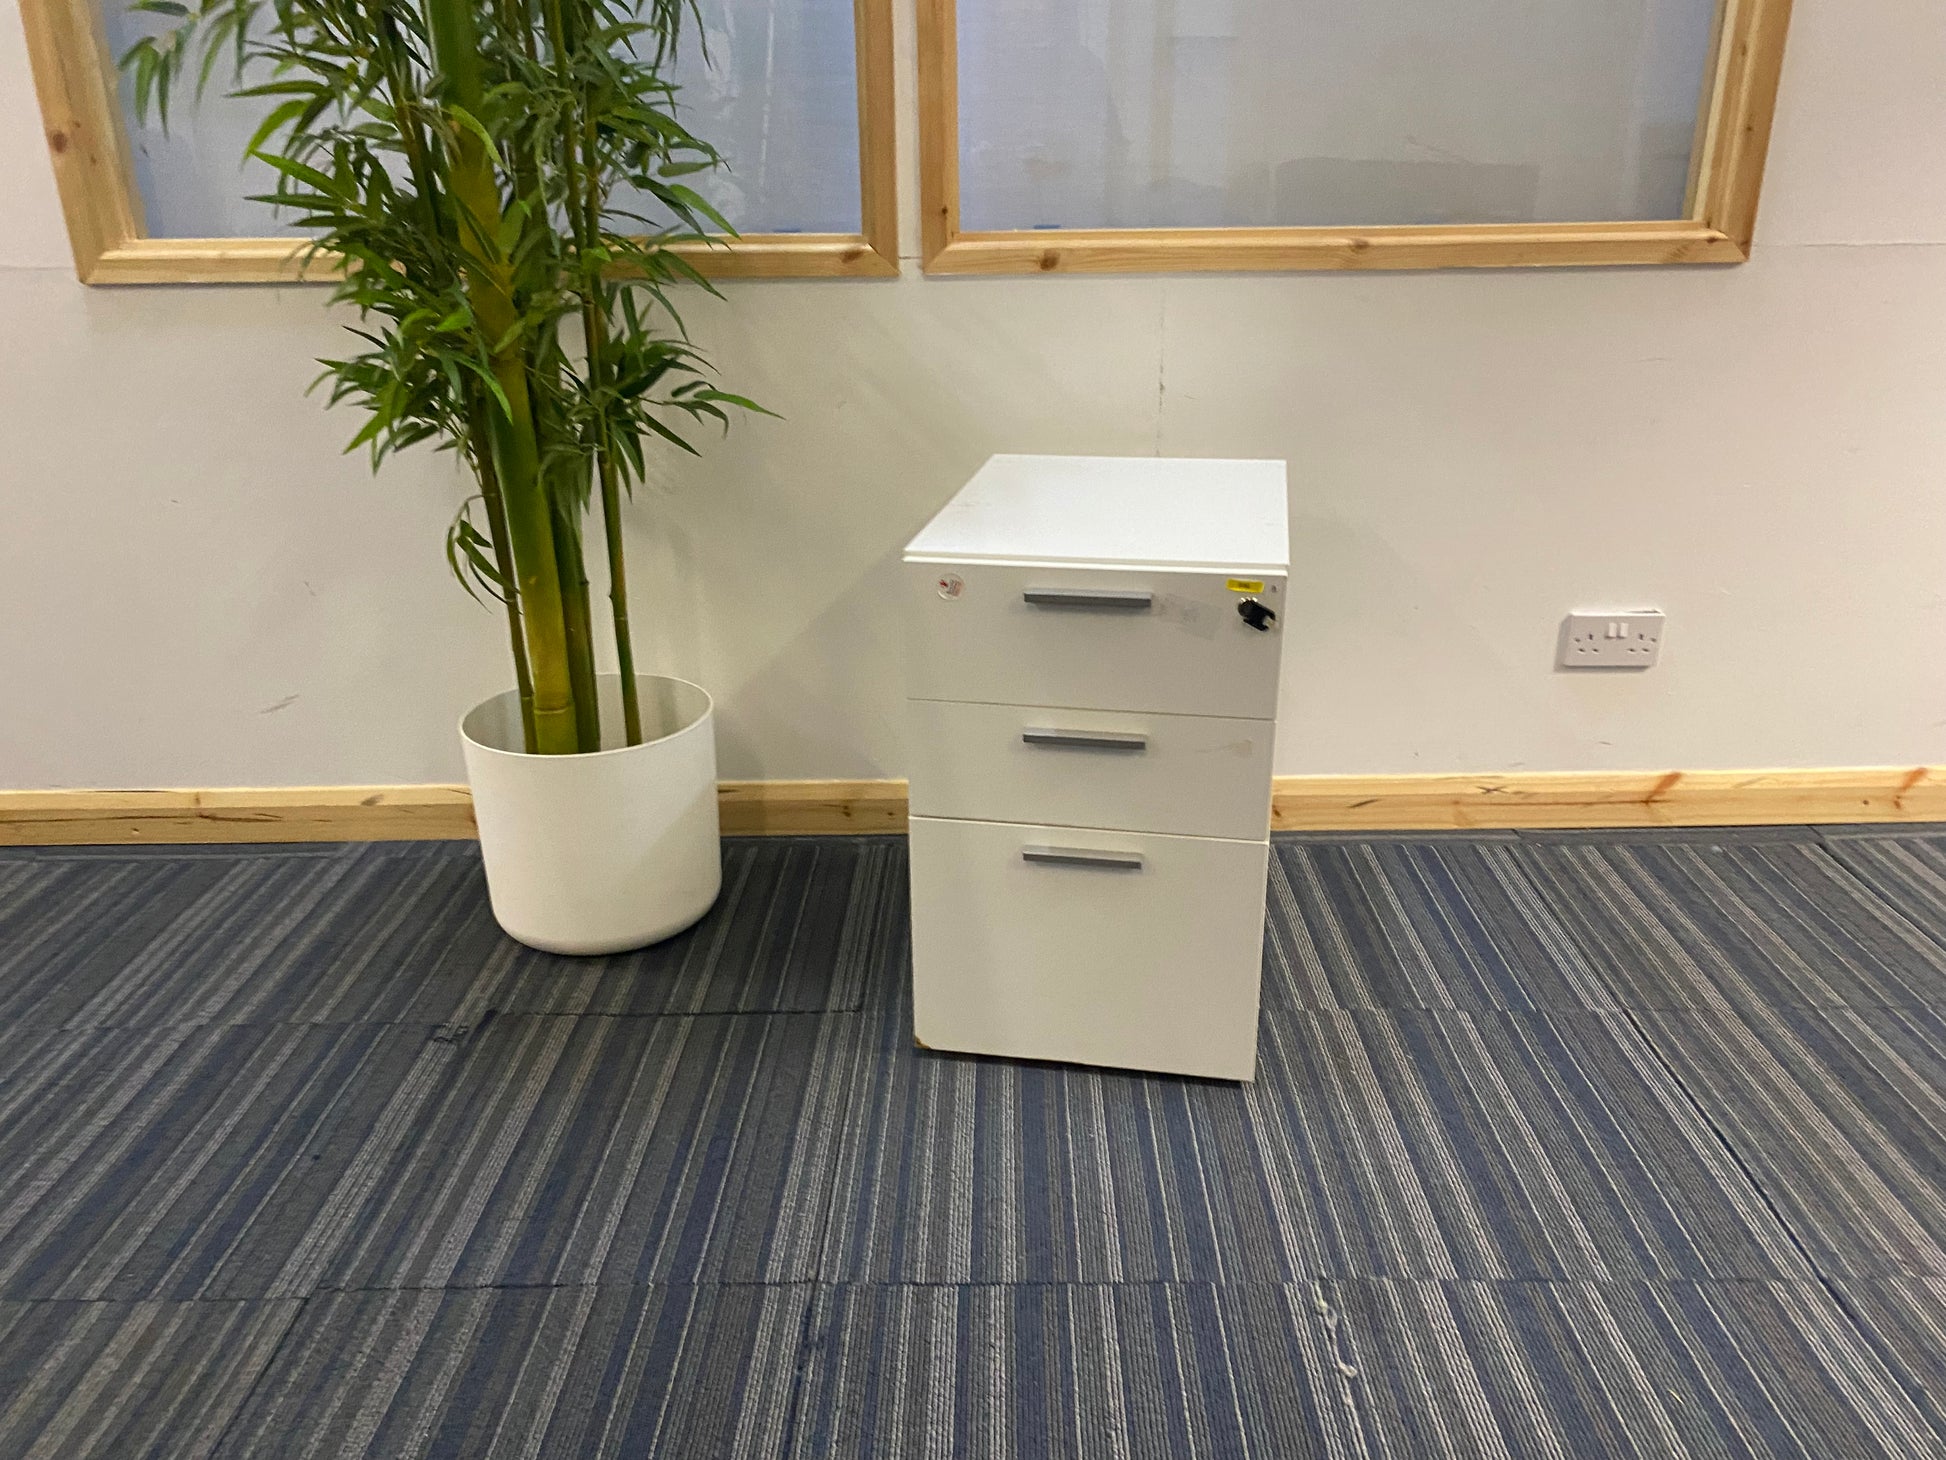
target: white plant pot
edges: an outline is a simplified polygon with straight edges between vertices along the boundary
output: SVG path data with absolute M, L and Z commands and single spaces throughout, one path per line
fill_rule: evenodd
M 693 683 L 661 676 L 637 675 L 644 744 L 624 746 L 619 675 L 599 676 L 604 749 L 570 756 L 525 753 L 517 692 L 509 691 L 480 703 L 461 720 L 460 730 L 492 910 L 502 929 L 521 942 L 547 952 L 602 955 L 640 947 L 675 934 L 700 919 L 718 896 L 721 880 L 713 708 L 709 695 Z

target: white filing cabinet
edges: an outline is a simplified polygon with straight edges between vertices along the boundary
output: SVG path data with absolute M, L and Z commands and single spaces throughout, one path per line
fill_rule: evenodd
M 930 1048 L 1242 1079 L 1254 1076 L 1267 865 L 1271 761 L 1289 558 L 1283 462 L 996 455 L 909 544 L 905 554 L 910 647 L 912 909 L 916 1039 Z

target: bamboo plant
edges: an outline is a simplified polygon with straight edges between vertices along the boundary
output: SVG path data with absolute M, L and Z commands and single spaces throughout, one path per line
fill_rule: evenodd
M 461 453 L 478 485 L 447 533 L 447 561 L 468 589 L 505 607 L 527 751 L 548 754 L 598 750 L 601 741 L 584 525 L 598 500 L 627 744 L 642 740 L 627 603 L 620 502 L 646 477 L 645 441 L 693 452 L 686 430 L 753 403 L 715 387 L 669 296 L 684 283 L 711 287 L 673 246 L 731 233 L 728 223 L 682 179 L 720 165 L 719 155 L 678 120 L 671 70 L 690 0 L 136 0 L 164 26 L 126 52 L 138 111 L 167 123 L 170 104 L 223 70 L 267 111 L 246 151 L 275 170 L 274 204 L 312 236 L 303 264 L 343 268 L 332 298 L 357 310 L 354 353 L 322 362 L 331 403 L 354 402 L 369 413 L 347 449 L 368 448 L 374 470 L 393 452 L 425 442 Z M 654 220 L 618 206 L 624 186 L 654 201 Z

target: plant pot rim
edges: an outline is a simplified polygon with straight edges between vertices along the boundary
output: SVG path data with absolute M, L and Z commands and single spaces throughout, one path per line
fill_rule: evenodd
M 597 751 L 548 754 L 506 749 L 475 738 L 467 730 L 467 722 L 485 707 L 506 696 L 518 694 L 517 689 L 501 691 L 475 704 L 461 715 L 458 722 L 459 735 L 466 744 L 489 755 L 524 761 L 564 763 L 587 763 L 605 757 L 630 755 L 665 745 L 699 732 L 710 722 L 714 708 L 714 698 L 702 686 L 678 676 L 638 672 L 635 677 L 638 684 L 655 681 L 677 685 L 693 691 L 702 697 L 702 707 L 693 719 L 676 731 L 631 745 L 623 745 Z M 597 676 L 597 680 L 620 679 L 619 673 L 605 673 Z

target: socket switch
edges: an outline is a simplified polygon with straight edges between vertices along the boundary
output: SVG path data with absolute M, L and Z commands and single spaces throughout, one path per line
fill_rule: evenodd
M 1665 621 L 1662 611 L 1647 609 L 1615 612 L 1579 611 L 1568 614 L 1562 625 L 1556 663 L 1561 668 L 1612 668 L 1647 669 L 1657 662 Z

